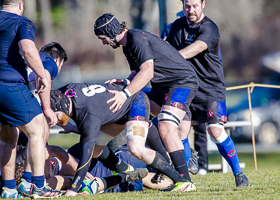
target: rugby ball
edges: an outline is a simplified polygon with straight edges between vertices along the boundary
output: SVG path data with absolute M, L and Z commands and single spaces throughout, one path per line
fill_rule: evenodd
M 88 179 L 87 180 L 83 180 L 81 187 L 79 191 L 79 193 L 86 191 L 87 192 L 90 194 L 96 194 L 98 190 L 98 184 L 96 180 L 92 180 Z

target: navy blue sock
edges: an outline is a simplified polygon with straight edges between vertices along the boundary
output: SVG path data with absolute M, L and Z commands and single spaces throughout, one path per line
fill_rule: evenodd
M 234 143 L 230 137 L 229 135 L 226 140 L 221 143 L 218 143 L 216 144 L 221 155 L 226 159 L 232 170 L 234 175 L 239 174 L 237 173 L 242 173 L 242 171 L 239 164 L 238 153 L 237 155 L 236 149 Z
M 31 179 L 32 183 L 36 185 L 37 188 L 42 188 L 44 185 L 44 179 L 45 181 L 44 175 L 42 176 L 32 176 Z
M 31 181 L 32 173 L 30 172 L 24 172 L 22 176 L 22 178 L 24 178 L 27 182 L 31 183 Z
M 189 168 L 189 160 L 191 156 L 191 151 L 188 139 L 187 137 L 186 139 L 182 140 L 184 148 L 184 154 L 186 163 Z
M 16 183 L 15 179 L 11 179 L 13 180 L 2 180 L 2 187 L 6 187 L 10 189 L 15 189 L 16 187 Z
M 146 144 L 152 149 L 156 151 L 163 156 L 168 163 L 172 162 L 171 161 L 169 157 L 162 141 L 159 134 L 158 130 L 155 125 L 151 124 L 153 125 L 149 128 L 147 137 Z

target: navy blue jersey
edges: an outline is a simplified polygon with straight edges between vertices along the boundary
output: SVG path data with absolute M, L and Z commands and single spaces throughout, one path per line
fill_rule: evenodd
M 30 20 L 25 17 L 20 16 L 15 14 L 3 11 L 0 11 L 0 44 L 1 48 L 0 59 L 0 85 L 12 85 L 16 83 L 22 83 L 26 84 L 27 80 L 27 76 L 26 67 L 24 60 L 20 54 L 19 49 L 18 42 L 23 39 L 29 39 L 34 41 L 35 35 L 35 29 L 33 24 Z
M 40 57 L 42 62 L 45 69 L 49 71 L 51 77 L 51 81 L 52 80 L 56 77 L 58 73 L 58 69 L 57 65 L 52 57 L 45 53 L 41 52 L 39 52 Z
M 101 125 L 113 123 L 119 120 L 128 113 L 133 102 L 137 100 L 139 93 L 134 94 L 126 100 L 121 109 L 114 113 L 108 108 L 113 104 L 107 104 L 107 100 L 111 99 L 115 95 L 108 92 L 108 90 L 116 90 L 120 91 L 124 89 L 125 86 L 121 84 L 113 84 L 99 83 L 95 84 L 85 83 L 71 83 L 59 89 L 60 91 L 65 92 L 69 90 L 73 96 L 72 98 L 73 106 L 73 116 L 71 116 L 78 128 L 79 132 L 81 136 L 80 140 L 81 150 L 81 159 L 73 181 L 72 187 L 70 189 L 77 192 L 79 186 L 87 172 L 92 155 L 91 155 L 95 142 L 96 137 L 99 132 Z
M 198 40 L 202 41 L 206 43 L 209 48 L 192 58 L 187 60 L 194 66 L 199 79 L 199 86 L 198 95 L 200 99 L 195 98 L 195 99 L 203 101 L 206 99 L 225 101 L 225 92 L 226 88 L 224 82 L 224 74 L 222 65 L 220 61 L 219 48 L 220 50 L 220 42 L 219 44 L 220 36 L 219 31 L 217 25 L 211 20 L 205 16 L 201 22 L 189 25 L 185 16 L 174 21 L 172 25 L 169 33 L 166 40 L 168 42 L 174 47 L 178 50 L 180 50 L 186 47 L 194 42 Z
M 176 86 L 184 84 L 189 88 L 193 89 L 197 88 L 197 77 L 192 65 L 185 60 L 178 52 L 177 50 L 167 43 L 160 38 L 152 34 L 142 30 L 131 29 L 127 31 L 127 42 L 126 46 L 123 46 L 123 51 L 129 63 L 131 70 L 140 71 L 140 66 L 145 62 L 149 60 L 153 60 L 154 64 L 154 76 L 151 82 L 152 86 L 156 85 L 161 87 L 172 86 Z
M 42 62 L 45 69 L 50 73 L 51 79 L 52 80 L 56 77 L 58 73 L 58 69 L 57 65 L 52 57 L 43 52 L 39 52 L 40 57 Z M 30 90 L 34 95 L 34 91 L 36 90 L 36 77 L 35 73 L 32 69 L 28 67 L 27 72 L 28 70 L 28 86 Z

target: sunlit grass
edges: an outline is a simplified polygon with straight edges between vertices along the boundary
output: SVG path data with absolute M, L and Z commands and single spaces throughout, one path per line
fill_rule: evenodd
M 240 162 L 244 162 L 247 166 L 243 170 L 249 179 L 250 186 L 245 188 L 235 188 L 235 179 L 231 172 L 226 174 L 219 172 L 211 172 L 204 176 L 191 176 L 193 182 L 196 184 L 197 192 L 181 193 L 159 192 L 154 190 L 146 189 L 142 192 L 129 192 L 125 193 L 101 194 L 85 196 L 69 197 L 63 197 L 60 199 L 73 199 L 78 200 L 83 199 L 87 200 L 96 199 L 140 199 L 216 199 L 280 199 L 280 152 L 274 152 L 272 153 L 257 153 L 257 162 L 258 170 L 254 169 L 253 153 L 239 153 L 239 158 Z M 70 135 L 51 135 L 49 142 L 49 144 L 55 144 L 67 148 L 79 141 L 79 136 L 72 134 Z M 209 163 L 221 163 L 221 156 L 217 153 L 209 153 Z

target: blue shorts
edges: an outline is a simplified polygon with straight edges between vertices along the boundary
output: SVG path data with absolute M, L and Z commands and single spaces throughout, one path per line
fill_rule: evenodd
M 140 121 L 144 121 L 149 122 L 150 111 L 150 107 L 149 100 L 147 96 L 144 92 L 140 91 L 138 98 L 131 106 L 128 116 L 128 121 L 135 121 L 133 120 Z
M 154 101 L 156 104 L 160 106 L 165 105 L 169 105 L 173 107 L 178 108 L 185 111 L 186 113 L 190 113 L 190 111 L 189 107 L 197 91 L 196 89 L 180 88 L 152 88 L 151 91 L 147 92 L 147 96 L 148 96 L 150 100 Z
M 13 127 L 21 126 L 27 124 L 37 115 L 42 113 L 42 110 L 35 96 L 31 93 L 26 85 L 8 86 L 2 86 L 4 85 L 0 86 L 0 123 L 3 125 L 9 125 Z
M 123 125 L 129 121 L 144 121 L 149 122 L 150 112 L 150 107 L 149 100 L 146 94 L 142 91 L 140 91 L 139 95 L 136 101 L 132 103 L 131 107 L 128 113 L 115 123 L 121 125 Z

